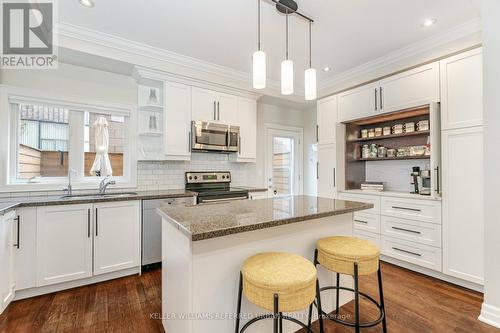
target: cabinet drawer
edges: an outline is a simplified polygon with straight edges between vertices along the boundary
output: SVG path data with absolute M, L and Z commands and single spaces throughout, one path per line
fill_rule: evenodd
M 353 221 L 354 223 L 354 229 L 356 230 L 367 231 L 375 233 L 380 233 L 380 215 L 359 212 L 355 212 Z
M 441 271 L 441 249 L 425 245 L 386 236 L 381 236 L 381 248 L 382 254 L 391 257 L 417 265 L 438 271 Z
M 381 232 L 383 236 L 388 236 L 402 240 L 405 240 L 436 247 L 441 247 L 441 225 L 418 221 L 385 216 L 382 216 L 381 221 Z
M 410 199 L 387 197 L 382 197 L 381 202 L 381 213 L 382 215 L 415 220 L 432 223 L 441 224 L 441 203 L 438 201 L 426 200 Z
M 376 245 L 380 248 L 381 246 L 381 235 L 376 233 L 373 233 L 365 231 L 358 230 L 354 230 L 353 236 L 366 240 L 370 241 Z
M 374 206 L 373 208 L 366 210 L 363 211 L 363 213 L 380 214 L 380 197 L 375 195 L 365 195 L 361 194 L 361 195 L 350 193 L 340 193 L 339 198 L 339 199 L 344 200 L 360 202 L 373 204 Z

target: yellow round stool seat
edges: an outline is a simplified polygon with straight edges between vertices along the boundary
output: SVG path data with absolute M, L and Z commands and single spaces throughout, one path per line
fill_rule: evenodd
M 339 236 L 323 238 L 317 241 L 317 245 L 318 255 L 317 260 L 322 266 L 334 272 L 350 275 L 354 275 L 354 263 L 357 262 L 359 275 L 368 275 L 376 272 L 379 268 L 379 262 L 380 250 L 376 245 L 366 240 L 353 237 Z
M 270 252 L 268 253 L 260 253 L 249 258 L 245 261 L 241 270 L 243 281 L 243 291 L 247 299 L 252 303 L 268 311 L 273 311 L 274 307 L 274 294 L 277 294 L 279 298 L 279 312 L 291 312 L 304 309 L 312 303 L 316 295 L 316 269 L 312 263 L 303 257 L 288 253 Z

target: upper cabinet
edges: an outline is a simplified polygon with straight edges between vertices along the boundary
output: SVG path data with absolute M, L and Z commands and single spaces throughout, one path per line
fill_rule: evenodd
M 205 89 L 194 87 L 192 89 L 192 119 L 195 121 L 200 121 L 221 123 L 231 125 L 236 124 L 237 120 L 237 114 L 238 102 L 236 96 Z
M 369 117 L 379 113 L 379 82 L 369 84 L 343 92 L 338 95 L 338 109 L 339 121 L 343 122 L 351 120 Z
M 318 144 L 330 144 L 336 142 L 336 135 L 337 113 L 337 96 L 335 95 L 317 101 L 317 140 Z
M 424 105 L 434 102 L 439 102 L 439 62 L 435 62 L 412 69 L 386 78 L 379 81 L 358 87 L 338 94 L 338 109 L 339 121 L 343 122 L 375 116 L 382 113 L 391 112 Z
M 257 154 L 256 145 L 257 147 L 257 121 L 256 100 L 240 97 L 238 98 L 237 119 L 236 124 L 240 126 L 239 151 L 238 150 L 236 161 L 243 162 L 255 162 Z
M 165 123 L 163 127 L 165 130 L 164 136 L 165 158 L 169 160 L 190 160 L 191 153 L 190 149 L 191 145 L 191 87 L 183 84 L 166 82 L 164 84 L 165 114 Z
M 439 62 L 436 62 L 415 68 L 381 80 L 379 90 L 379 110 L 382 112 L 392 112 L 435 102 L 439 102 Z
M 441 81 L 441 100 L 442 130 L 464 128 L 474 126 L 478 126 L 483 124 L 483 105 L 482 98 L 483 94 L 482 83 L 482 48 L 478 48 L 445 59 L 440 61 Z

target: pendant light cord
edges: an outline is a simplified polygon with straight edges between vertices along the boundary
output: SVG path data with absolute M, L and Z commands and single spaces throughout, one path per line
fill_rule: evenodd
M 285 59 L 288 60 L 289 52 L 288 54 L 289 49 L 288 42 L 288 9 L 286 9 L 286 15 L 285 13 L 286 21 L 286 25 L 285 42 L 286 46 L 285 55 Z
M 258 4 L 258 49 L 260 52 L 261 48 L 261 6 L 260 8 L 261 4 L 260 5 L 261 0 L 257 0 Z
M 312 23 L 313 22 L 309 21 L 309 68 L 312 68 Z

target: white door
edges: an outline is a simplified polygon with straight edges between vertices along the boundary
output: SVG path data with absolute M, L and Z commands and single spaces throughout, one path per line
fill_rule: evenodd
M 1 248 L 0 257 L 0 314 L 10 303 L 14 296 L 15 285 L 14 280 L 14 252 L 13 254 L 14 246 L 14 224 L 15 212 L 13 210 L 0 218 L 0 250 Z
M 317 140 L 318 144 L 328 144 L 337 142 L 336 141 L 337 109 L 337 96 L 336 95 L 317 101 Z
M 228 125 L 236 125 L 238 121 L 238 99 L 236 96 L 222 93 L 219 92 L 217 102 L 217 122 Z
M 140 206 L 140 201 L 122 201 L 120 202 L 114 202 L 94 204 L 94 212 L 95 216 L 94 225 L 94 275 L 106 273 L 128 268 L 135 267 L 140 265 L 140 227 L 141 223 Z
M 337 198 L 336 166 L 336 145 L 332 144 L 328 145 L 318 145 L 317 183 L 318 192 L 318 196 L 328 198 Z
M 15 232 L 16 246 L 14 247 L 15 263 L 16 289 L 19 290 L 35 287 L 37 278 L 36 271 L 36 239 L 37 217 L 37 207 L 18 208 L 17 212 L 19 221 L 15 225 Z
M 237 123 L 240 127 L 240 149 L 238 153 L 238 160 L 243 161 L 255 161 L 257 153 L 257 118 L 256 101 L 254 100 L 240 97 L 238 100 L 238 119 Z
M 441 95 L 442 129 L 454 129 L 482 125 L 483 120 L 482 57 L 482 49 L 478 48 L 470 51 L 459 54 L 440 61 L 441 77 Z
M 266 157 L 268 184 L 270 191 L 268 191 L 269 195 L 274 197 L 296 195 L 302 194 L 302 179 L 301 181 L 302 166 L 301 131 L 268 128 L 267 133 L 267 155 Z
M 213 91 L 194 87 L 192 89 L 192 121 L 200 121 L 213 122 L 217 121 L 217 93 Z
M 164 87 L 165 91 L 164 95 L 165 101 L 165 122 L 164 127 L 165 152 L 168 160 L 189 160 L 191 155 L 190 149 L 191 145 L 191 139 L 190 135 L 191 127 L 191 87 L 186 85 L 175 83 L 165 82 Z
M 481 127 L 467 129 L 443 131 L 442 138 L 442 175 L 443 179 L 442 202 L 443 216 L 442 220 L 443 230 L 443 273 L 476 283 L 482 284 L 484 280 L 484 229 L 483 196 L 483 131 Z
M 379 108 L 382 112 L 390 112 L 423 105 L 433 102 L 439 102 L 439 62 L 435 62 L 395 75 L 391 76 L 380 81 L 379 99 L 380 103 Z
M 369 84 L 343 92 L 338 95 L 338 110 L 339 120 L 341 122 L 373 116 L 379 114 L 379 82 L 374 82 L 376 83 Z
M 92 228 L 91 221 L 92 205 L 88 204 L 80 205 L 68 205 L 41 207 L 37 208 L 37 286 L 42 286 L 85 278 L 92 276 Z

